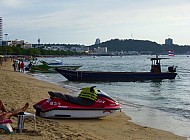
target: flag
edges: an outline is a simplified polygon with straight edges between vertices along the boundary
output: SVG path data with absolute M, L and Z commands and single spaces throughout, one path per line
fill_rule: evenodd
M 168 52 L 168 56 L 174 56 L 174 51 L 173 50 L 169 50 Z

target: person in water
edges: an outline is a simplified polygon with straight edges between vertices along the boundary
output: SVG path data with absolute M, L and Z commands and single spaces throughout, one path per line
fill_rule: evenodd
M 0 114 L 0 121 L 7 120 L 5 119 L 9 119 L 13 116 L 16 116 L 17 115 L 21 112 L 25 112 L 25 110 L 29 107 L 29 103 L 26 103 L 22 108 L 12 111 L 7 111 L 7 109 L 6 109 L 4 104 L 0 99 L 0 109 L 2 112 Z

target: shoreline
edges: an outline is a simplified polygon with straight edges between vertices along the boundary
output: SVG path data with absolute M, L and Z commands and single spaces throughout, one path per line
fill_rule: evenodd
M 89 139 L 93 140 L 97 139 L 102 140 L 119 139 L 117 140 L 134 139 L 151 140 L 155 139 L 170 140 L 176 139 L 177 140 L 185 140 L 188 138 L 178 136 L 170 132 L 141 126 L 136 124 L 129 121 L 131 119 L 123 112 L 119 112 L 111 116 L 100 119 L 90 119 L 85 120 L 69 119 L 58 120 L 54 119 L 46 119 L 37 117 L 37 127 L 36 132 L 33 132 L 33 122 L 26 121 L 24 128 L 28 130 L 26 133 L 9 135 L 5 134 L 0 135 L 0 140 L 3 139 L 2 138 L 6 140 L 11 139 L 39 139 L 43 140 L 48 139 Z M 14 72 L 12 66 L 11 67 L 12 61 L 3 62 L 3 66 L 0 67 L 0 80 L 2 88 L 0 89 L 0 93 L 1 99 L 5 104 L 8 109 L 21 107 L 25 102 L 29 102 L 30 106 L 27 112 L 36 113 L 32 106 L 34 104 L 44 98 L 48 98 L 47 92 L 51 90 L 69 94 L 69 90 L 58 86 L 54 84 L 39 80 L 29 75 L 17 72 Z M 17 125 L 17 118 L 13 117 L 13 122 L 12 126 L 15 128 Z

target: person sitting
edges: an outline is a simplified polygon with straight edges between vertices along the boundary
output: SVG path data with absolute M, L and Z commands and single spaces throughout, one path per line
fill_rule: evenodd
M 7 109 L 6 109 L 4 104 L 0 99 L 0 111 L 1 109 L 0 117 L 0 121 L 3 121 L 9 119 L 13 116 L 15 116 L 19 114 L 21 112 L 25 112 L 25 110 L 29 107 L 29 103 L 26 103 L 22 108 L 14 110 L 15 111 L 7 111 Z
M 97 99 L 97 89 L 96 91 L 95 87 L 84 87 L 86 88 L 82 88 L 82 90 L 78 96 L 78 97 L 82 98 L 86 98 L 92 100 L 92 101 L 96 101 Z

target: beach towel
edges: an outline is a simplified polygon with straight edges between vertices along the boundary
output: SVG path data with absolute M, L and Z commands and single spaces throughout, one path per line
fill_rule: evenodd
M 14 133 L 11 125 L 12 121 L 9 119 L 4 120 L 0 121 L 0 129 L 3 129 L 10 134 L 13 134 Z

